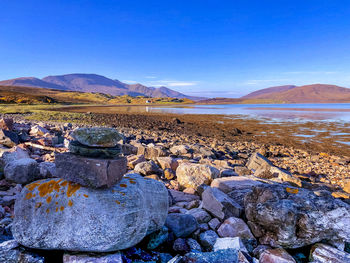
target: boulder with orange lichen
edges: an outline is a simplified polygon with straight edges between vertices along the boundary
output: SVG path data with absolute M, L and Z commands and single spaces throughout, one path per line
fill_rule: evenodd
M 168 194 L 164 185 L 154 180 L 144 178 L 136 174 L 127 174 L 121 182 L 108 189 L 92 189 L 58 178 L 37 181 L 24 187 L 17 199 L 14 210 L 15 215 L 12 229 L 14 237 L 19 243 L 27 247 L 39 249 L 102 252 L 114 251 L 132 247 L 141 241 L 146 235 L 162 228 L 166 219 L 168 208 Z

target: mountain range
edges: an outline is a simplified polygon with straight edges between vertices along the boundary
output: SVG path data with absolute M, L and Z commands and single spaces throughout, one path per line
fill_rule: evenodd
M 157 88 L 153 87 L 148 87 L 141 84 L 128 84 L 99 75 L 95 74 L 65 74 L 67 75 L 48 76 L 41 79 L 33 77 L 24 77 L 0 81 L 0 86 L 10 86 L 31 87 L 51 89 L 66 91 L 91 92 L 109 94 L 115 96 L 127 95 L 134 96 L 142 96 L 163 98 L 168 97 L 182 99 L 184 98 L 196 101 L 204 98 L 189 96 L 165 87 L 161 87 Z
M 140 96 L 159 98 L 168 98 L 187 99 L 195 101 L 201 101 L 201 103 L 213 103 L 217 104 L 222 103 L 292 103 L 335 103 L 350 102 L 350 89 L 328 84 L 316 84 L 300 86 L 288 85 L 272 87 L 259 90 L 253 92 L 240 98 L 230 99 L 232 98 L 216 98 L 208 99 L 200 97 L 189 96 L 165 87 L 148 87 L 141 84 L 127 84 L 115 79 L 115 80 L 100 75 L 92 74 L 69 74 L 65 75 L 49 76 L 41 79 L 33 77 L 25 77 L 0 81 L 0 86 L 9 86 L 39 88 L 63 91 L 86 92 L 102 94 L 107 94 L 115 96 L 128 95 L 133 97 Z

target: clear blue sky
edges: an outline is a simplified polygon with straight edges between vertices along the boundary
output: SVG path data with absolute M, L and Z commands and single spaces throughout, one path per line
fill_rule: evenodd
M 0 79 L 5 79 L 26 76 L 43 77 L 49 75 L 73 73 L 96 73 L 131 83 L 136 82 L 154 86 L 165 85 L 178 91 L 193 95 L 236 97 L 257 89 L 278 85 L 291 84 L 330 83 L 350 87 L 350 0 L 266 0 L 196 1 L 186 0 L 166 1 L 124 1 L 102 0 L 89 1 L 23 0 L 1 0 L 0 7 Z

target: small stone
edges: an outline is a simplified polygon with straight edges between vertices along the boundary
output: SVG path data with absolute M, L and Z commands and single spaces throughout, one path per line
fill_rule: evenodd
M 156 159 L 160 166 L 163 170 L 167 169 L 171 169 L 175 172 L 179 164 L 177 160 L 177 159 L 170 157 L 159 157 Z
M 162 173 L 161 171 L 154 161 L 149 161 L 145 162 L 139 163 L 135 166 L 134 171 L 142 175 L 160 174 Z
M 14 182 L 20 184 L 27 184 L 36 180 L 40 179 L 40 175 L 38 167 L 38 163 L 33 159 L 29 158 L 22 158 L 24 159 L 20 159 L 12 161 L 6 164 L 4 168 L 4 174 L 6 179 L 12 182 Z
M 170 152 L 175 155 L 180 155 L 189 153 L 190 150 L 188 146 L 184 145 L 180 145 L 178 146 L 174 146 L 170 148 Z
M 331 246 L 324 244 L 320 243 L 316 243 L 311 249 L 310 254 L 310 260 L 315 262 L 324 263 L 341 263 L 350 262 L 350 254 L 343 251 L 341 251 Z
M 114 147 L 108 147 L 103 148 L 99 147 L 94 147 L 86 146 L 82 144 L 77 141 L 71 141 L 69 144 L 68 148 L 71 153 L 78 155 L 87 157 L 102 158 L 114 158 L 119 156 L 122 154 L 121 147 L 122 146 L 118 145 Z
M 115 147 L 118 143 L 120 141 L 124 139 L 122 135 L 115 129 L 111 128 L 103 128 L 99 127 L 97 128 L 81 128 L 74 130 L 71 136 L 80 143 L 87 146 L 92 147 Z
M 226 249 L 234 249 L 248 253 L 248 252 L 241 239 L 238 237 L 230 238 L 232 237 L 228 237 L 224 238 L 217 238 L 215 243 L 213 247 L 214 251 L 216 251 Z
M 152 250 L 156 248 L 167 240 L 169 235 L 167 226 L 166 228 L 164 225 L 162 229 L 151 234 L 150 233 L 149 240 L 148 244 L 146 248 Z
M 242 219 L 234 217 L 230 217 L 223 222 L 217 231 L 220 237 L 239 237 L 243 239 L 255 239 L 248 226 Z
M 215 218 L 211 219 L 208 223 L 209 227 L 213 230 L 216 230 L 220 224 L 220 223 L 219 219 Z
M 237 250 L 231 249 L 227 249 L 225 250 L 221 250 L 214 252 L 191 252 L 186 254 L 183 258 L 183 262 L 200 263 L 238 263 L 238 254 Z
M 146 162 L 146 160 L 144 156 L 142 155 L 129 155 L 131 156 L 127 156 L 128 166 L 129 168 L 134 169 L 137 164 L 144 162 Z
M 13 128 L 13 123 L 14 125 L 13 119 L 9 118 L 1 118 L 0 121 L 0 129 L 7 130 L 11 131 Z
M 206 223 L 210 221 L 211 217 L 205 210 L 198 208 L 193 208 L 186 213 L 194 216 L 199 224 L 204 223 Z
M 186 242 L 190 249 L 190 251 L 202 251 L 200 244 L 194 239 L 192 238 L 188 238 L 186 241 Z
M 218 237 L 218 236 L 215 231 L 211 230 L 208 230 L 200 234 L 199 238 L 200 244 L 208 250 L 212 250 L 215 243 Z
M 187 214 L 173 213 L 172 214 L 168 214 L 165 224 L 175 235 L 177 237 L 186 237 L 188 236 L 195 231 L 198 227 L 198 223 L 195 218 L 191 215 Z
M 0 129 L 0 144 L 4 145 L 5 146 L 10 148 L 15 146 L 19 143 L 19 139 L 18 135 L 14 132 L 6 130 L 4 130 Z
M 69 153 L 65 153 L 61 154 L 57 154 L 55 162 L 56 166 L 56 174 L 60 177 L 87 187 L 97 188 L 106 187 L 110 187 L 114 185 L 120 181 L 126 172 L 127 168 L 127 161 L 125 157 L 121 157 L 113 159 L 100 159 L 84 157 L 79 156 Z
M 174 171 L 168 168 L 167 167 L 164 171 L 164 176 L 167 180 L 171 180 L 174 179 L 175 175 Z
M 49 133 L 49 131 L 45 128 L 38 125 L 36 125 L 32 127 L 30 131 L 30 135 L 33 136 L 42 136 L 47 133 Z
M 200 198 L 199 196 L 192 194 L 185 193 L 180 191 L 170 189 L 169 191 L 173 198 L 175 203 L 184 201 L 187 202 L 193 201 L 195 200 L 199 200 Z
M 275 249 L 268 249 L 261 253 L 259 260 L 259 263 L 296 263 L 296 262 L 292 256 L 288 254 L 289 253 L 282 248 L 277 248 Z
M 222 219 L 234 216 L 235 217 L 239 217 L 241 214 L 243 210 L 241 206 L 235 202 L 231 198 L 221 191 L 219 189 L 215 188 L 208 187 L 203 193 L 202 196 L 203 208 L 216 217 L 220 219 Z
M 91 254 L 92 255 L 86 254 L 67 254 L 67 253 L 63 255 L 63 263 L 123 263 L 122 256 L 122 255 L 119 251 L 118 253 L 112 254 L 103 255 Z
M 184 253 L 186 253 L 190 251 L 190 248 L 187 243 L 185 239 L 181 238 L 177 238 L 174 242 L 173 247 L 174 251 Z

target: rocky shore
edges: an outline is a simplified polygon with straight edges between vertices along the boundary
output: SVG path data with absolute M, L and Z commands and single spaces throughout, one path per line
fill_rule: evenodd
M 262 263 L 293 262 L 350 262 L 350 160 L 346 157 L 320 152 L 313 152 L 280 145 L 270 145 L 239 140 L 227 141 L 222 137 L 183 133 L 169 129 L 141 129 L 137 127 L 116 127 L 117 129 L 84 128 L 80 125 L 68 123 L 31 122 L 18 119 L 0 119 L 0 262 L 66 262 L 129 262 L 258 262 Z M 239 134 L 242 130 L 238 129 L 231 133 Z M 182 122 L 174 118 L 173 123 Z

